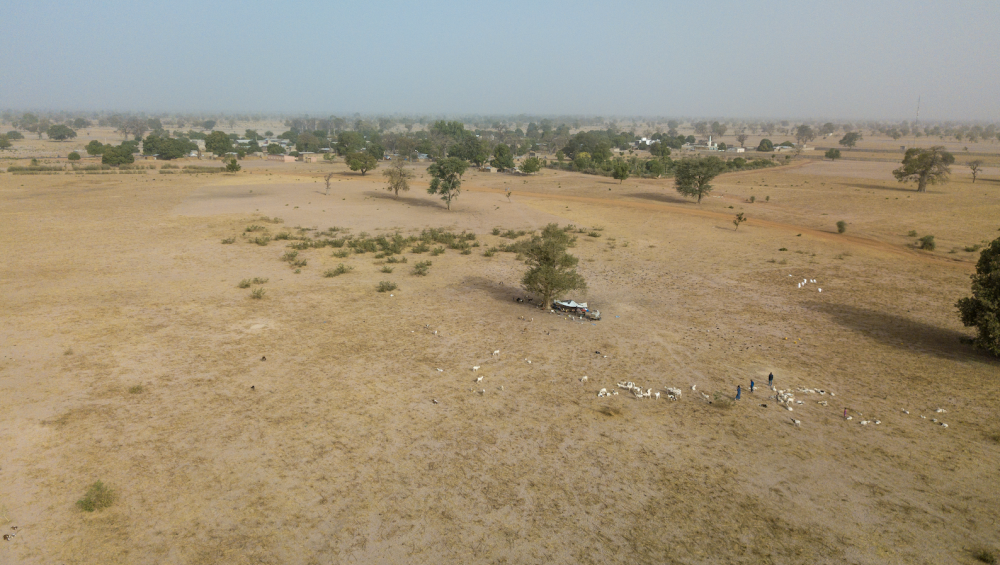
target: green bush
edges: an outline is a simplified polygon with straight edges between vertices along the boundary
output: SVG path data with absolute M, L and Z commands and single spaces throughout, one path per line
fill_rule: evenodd
M 394 270 L 394 268 L 390 266 L 386 265 L 385 265 L 381 267 L 381 272 L 386 273 L 392 273 Z
M 936 246 L 935 240 L 933 235 L 927 235 L 918 239 L 920 249 L 931 251 L 935 250 Z
M 324 277 L 333 277 L 348 273 L 353 270 L 353 266 L 347 266 L 341 263 L 335 268 L 326 270 L 324 273 Z
M 445 248 L 440 246 L 431 250 L 431 253 L 430 251 L 431 256 L 437 256 L 442 254 L 445 253 Z
M 266 291 L 263 287 L 259 287 L 251 290 L 251 298 L 259 300 L 263 298 L 266 292 Z
M 238 283 L 237 287 L 242 289 L 249 288 L 251 285 L 251 280 L 249 279 L 243 279 Z
M 234 237 L 230 237 L 222 240 L 222 243 L 225 244 L 232 244 L 235 242 L 236 238 Z
M 84 497 L 76 502 L 77 507 L 84 511 L 89 512 L 109 507 L 113 504 L 115 497 L 114 492 L 100 481 L 97 481 L 90 486 Z
M 845 221 L 838 221 L 836 224 L 838 233 L 842 233 L 841 234 L 846 232 L 847 224 Z
M 377 291 L 381 293 L 395 290 L 398 288 L 396 284 L 392 282 L 386 281 L 381 281 L 377 287 Z
M 422 261 L 415 264 L 412 273 L 418 276 L 426 276 L 432 263 L 431 261 Z
M 430 246 L 423 242 L 411 248 L 411 252 L 417 254 L 428 252 L 430 250 Z

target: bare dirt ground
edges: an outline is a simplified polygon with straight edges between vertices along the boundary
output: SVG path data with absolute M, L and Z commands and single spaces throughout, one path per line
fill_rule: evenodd
M 0 528 L 17 536 L 0 544 L 0 563 L 973 563 L 973 550 L 998 547 L 1000 362 L 965 345 L 953 302 L 966 294 L 976 255 L 963 247 L 997 237 L 997 185 L 959 175 L 925 195 L 902 189 L 880 165 L 824 162 L 718 177 L 714 194 L 699 206 L 676 195 L 669 180 L 614 180 L 564 172 L 522 177 L 470 172 L 451 212 L 425 191 L 426 175 L 397 200 L 383 190 L 379 170 L 361 178 L 340 166 L 328 197 L 321 178 L 330 166 L 246 161 L 239 175 L 0 176 L 0 313 Z M 509 241 L 490 234 L 492 228 L 536 230 L 551 221 L 585 227 L 574 250 L 590 289 L 574 296 L 602 310 L 602 322 L 582 322 L 514 302 L 524 267 L 510 252 L 483 257 L 485 248 Z M 474 253 L 412 254 L 389 275 L 371 253 L 333 258 L 330 247 L 299 252 L 308 262 L 297 275 L 281 258 L 288 242 L 253 245 L 244 230 L 255 223 L 272 233 L 337 226 L 356 236 L 444 227 L 478 234 Z M 660 391 L 671 385 L 685 391 L 678 402 L 596 394 L 622 380 Z M 118 496 L 111 508 L 84 514 L 73 503 L 98 479 Z M 780 408 L 764 386 L 771 371 L 779 388 L 797 391 L 793 412 Z M 937 252 L 916 251 L 909 230 L 938 237 Z M 267 277 L 265 298 L 253 301 L 239 280 Z M 409 273 L 418 259 L 434 262 L 426 278 Z M 341 262 L 355 269 L 340 277 L 321 276 Z M 400 285 L 392 294 L 374 291 L 383 279 Z M 730 219 L 741 210 L 751 219 L 735 231 Z M 837 235 L 834 223 L 848 220 L 848 233 Z

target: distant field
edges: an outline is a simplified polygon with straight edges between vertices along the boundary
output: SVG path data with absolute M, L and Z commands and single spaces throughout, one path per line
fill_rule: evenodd
M 871 153 L 867 161 L 798 159 L 788 166 L 720 176 L 700 206 L 677 195 L 670 179 L 613 179 L 545 169 L 534 177 L 469 172 L 451 212 L 427 192 L 426 164 L 415 167 L 414 188 L 396 199 L 385 191 L 380 169 L 361 176 L 338 164 L 271 163 L 247 158 L 237 175 L 0 175 L 0 312 L 0 474 L 0 528 L 21 527 L 16 539 L 0 544 L 0 563 L 973 563 L 972 549 L 996 545 L 996 471 L 1000 458 L 1000 362 L 968 347 L 953 303 L 966 294 L 977 253 L 965 249 L 1000 236 L 1000 171 L 993 165 L 972 185 L 967 168 L 955 165 L 951 181 L 919 195 Z M 574 320 L 516 302 L 523 266 L 511 252 L 483 253 L 512 242 L 492 230 L 537 230 L 549 223 L 572 224 L 587 291 L 571 296 L 602 311 L 602 322 Z M 475 233 L 475 247 L 381 257 L 340 247 L 291 249 L 302 241 L 385 235 L 416 236 L 430 227 Z M 17 144 L 22 165 L 29 154 L 56 156 L 113 134 L 95 129 L 67 144 L 29 139 Z M 75 504 L 98 479 L 116 493 L 111 507 L 85 514 Z M 656 390 L 682 388 L 681 401 L 637 400 L 615 385 L 625 380 Z M 801 403 L 785 411 L 765 387 L 769 373 Z M 935 235 L 935 252 L 915 249 L 916 236 Z M 891 140 L 866 140 L 858 148 L 883 150 Z M 426 277 L 412 274 L 417 261 L 432 261 Z M 735 231 L 731 219 L 741 211 L 750 219 Z M 393 292 L 375 292 L 381 281 L 396 283 Z M 323 176 L 333 171 L 332 189 L 326 197 Z M 988 142 L 969 151 L 1000 151 Z M 602 387 L 620 394 L 598 399 Z

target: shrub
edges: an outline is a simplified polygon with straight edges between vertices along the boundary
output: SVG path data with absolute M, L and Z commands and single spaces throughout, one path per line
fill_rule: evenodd
M 395 290 L 398 288 L 396 284 L 392 282 L 386 281 L 381 281 L 377 287 L 377 291 L 381 293 Z
M 933 235 L 927 235 L 918 239 L 920 249 L 932 251 L 936 248 L 936 244 Z
M 267 228 L 263 226 L 255 224 L 248 226 L 245 230 L 245 232 L 253 232 L 266 231 Z
M 294 261 L 297 257 L 298 255 L 298 251 L 289 251 L 284 254 L 281 259 L 286 262 L 290 262 Z
M 394 268 L 390 266 L 386 265 L 385 265 L 381 267 L 381 272 L 386 273 L 392 273 L 394 270 Z
M 242 289 L 249 288 L 252 284 L 250 279 L 243 279 L 238 283 L 237 287 Z
M 983 563 L 990 565 L 996 565 L 997 559 L 995 555 L 990 550 L 984 549 L 980 549 L 973 552 L 973 557 L 977 560 Z
M 250 241 L 260 246 L 267 246 L 271 239 L 269 235 L 262 235 L 264 236 L 259 236 Z
M 428 272 L 429 268 L 432 264 L 431 261 L 422 261 L 416 263 L 412 271 L 413 274 L 419 276 L 426 276 Z
M 836 224 L 838 233 L 845 233 L 847 225 L 845 221 L 838 221 Z
M 784 247 L 780 248 L 779 247 L 779 251 L 787 251 L 788 249 Z
M 417 254 L 424 253 L 430 250 L 430 246 L 425 243 L 426 242 L 421 242 L 421 243 L 411 248 L 411 252 Z
M 589 236 L 595 238 L 601 237 L 601 234 L 597 231 L 591 231 L 586 234 Z
M 491 233 L 495 236 L 499 236 L 501 233 L 501 229 L 496 227 L 494 228 L 493 228 Z
M 973 245 L 964 247 L 964 251 L 969 252 L 975 252 L 982 248 L 983 247 L 979 244 L 975 244 Z
M 97 481 L 90 486 L 84 497 L 76 502 L 76 506 L 82 510 L 87 512 L 91 512 L 111 506 L 114 501 L 114 492 L 100 481 Z
M 749 199 L 750 203 L 754 203 L 756 199 L 757 198 L 753 195 L 751 195 Z
M 917 231 L 913 230 L 910 230 L 907 235 L 909 236 L 907 237 L 917 237 Z
M 404 264 L 408 262 L 407 258 L 404 256 L 400 256 L 402 257 L 389 257 L 386 261 L 387 263 L 394 264 L 399 263 Z
M 333 277 L 348 273 L 353 270 L 353 267 L 344 265 L 345 264 L 341 263 L 335 268 L 326 270 L 324 273 L 324 277 Z
M 437 256 L 442 254 L 445 253 L 445 248 L 440 246 L 431 250 L 431 253 L 430 251 L 431 256 Z
M 79 153 L 75 151 L 68 153 L 67 159 L 70 161 L 78 161 L 82 158 L 81 157 Z
M 252 290 L 250 295 L 252 299 L 258 299 L 258 300 L 263 298 L 266 292 L 265 288 L 259 287 Z
M 251 282 L 256 285 L 261 285 L 267 283 L 269 279 L 267 278 L 254 277 Z
M 349 257 L 350 253 L 349 251 L 345 249 L 340 249 L 342 250 L 336 251 L 331 255 L 334 257 L 340 258 L 344 258 Z
M 290 238 L 291 234 L 288 232 L 279 232 L 279 233 L 275 235 L 274 239 L 277 240 L 287 240 Z
M 235 242 L 236 238 L 234 237 L 230 237 L 222 240 L 222 244 L 232 244 Z
M 472 251 L 471 249 L 465 248 L 467 249 L 463 249 L 461 252 L 462 255 L 471 255 Z
M 486 257 L 492 257 L 498 251 L 496 247 L 491 247 L 484 251 L 483 256 Z
M 143 385 L 142 384 L 139 384 L 129 387 L 128 392 L 131 394 L 141 394 L 145 390 Z

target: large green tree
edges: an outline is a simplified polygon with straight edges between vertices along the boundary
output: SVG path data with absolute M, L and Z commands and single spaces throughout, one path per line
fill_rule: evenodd
M 839 144 L 840 144 L 846 147 L 854 147 L 858 141 L 862 140 L 862 134 L 858 132 L 849 131 L 839 140 Z
M 221 131 L 214 131 L 205 137 L 205 146 L 206 150 L 215 154 L 216 155 L 223 155 L 228 152 L 232 151 L 232 140 L 227 134 Z
M 338 134 L 338 140 L 336 146 L 336 150 L 339 155 L 348 155 L 352 153 L 356 153 L 364 150 L 366 146 L 366 142 L 363 135 L 357 132 L 351 131 L 343 131 Z
M 535 235 L 524 246 L 522 253 L 529 268 L 522 278 L 522 284 L 524 288 L 542 298 L 541 306 L 546 309 L 551 308 L 552 300 L 558 298 L 569 290 L 586 290 L 586 282 L 575 269 L 579 259 L 567 253 L 567 249 L 575 244 L 575 238 L 553 223 L 546 226 L 540 235 Z
M 378 162 L 375 158 L 366 152 L 349 153 L 345 158 L 345 160 L 349 168 L 353 171 L 360 171 L 363 177 L 367 171 L 377 168 Z
M 428 190 L 428 194 L 441 194 L 441 199 L 446 202 L 449 211 L 451 201 L 460 194 L 461 177 L 468 168 L 469 163 L 456 157 L 447 157 L 436 162 L 429 166 L 427 172 L 433 176 Z
M 804 144 L 809 141 L 815 138 L 815 134 L 813 129 L 808 125 L 805 124 L 797 126 L 795 135 L 796 139 L 800 144 Z
M 133 149 L 133 145 L 123 144 L 118 146 L 105 146 L 102 156 L 102 164 L 114 166 L 118 166 L 124 164 L 130 164 L 134 162 Z
M 57 124 L 49 127 L 46 133 L 51 140 L 63 141 L 67 139 L 75 138 L 77 135 L 76 131 L 65 125 L 61 124 Z
M 770 152 L 774 150 L 773 142 L 769 139 L 765 138 L 760 141 L 758 146 L 756 150 L 759 152 Z
M 507 144 L 501 143 L 494 149 L 494 158 L 489 162 L 492 166 L 498 169 L 505 170 L 514 169 L 514 162 L 512 153 L 509 146 Z
M 143 142 L 143 154 L 148 155 L 157 155 L 159 159 L 170 160 L 181 158 L 185 156 L 192 151 L 197 150 L 197 145 L 184 138 L 177 138 L 161 137 L 151 133 Z
M 520 169 L 523 173 L 532 174 L 538 172 L 541 168 L 541 161 L 536 157 L 529 157 L 521 163 Z
M 7 135 L 3 134 L 0 134 L 0 150 L 5 150 L 11 148 L 12 144 Z
M 107 147 L 109 147 L 96 140 L 91 140 L 85 147 L 86 152 L 90 155 L 98 155 L 103 154 Z
M 674 163 L 675 185 L 678 192 L 687 197 L 696 197 L 699 204 L 704 196 L 711 192 L 712 188 L 709 183 L 719 174 L 727 170 L 726 162 L 715 156 L 679 160 Z
M 280 144 L 276 143 L 269 143 L 267 147 L 267 153 L 270 155 L 279 155 L 285 153 L 285 149 Z
M 977 328 L 977 337 L 974 345 L 990 351 L 993 355 L 1000 356 L 1000 237 L 982 250 L 977 266 L 975 274 L 971 276 L 972 282 L 971 288 L 972 297 L 959 299 L 956 304 L 964 326 Z
M 893 174 L 899 182 L 918 182 L 917 192 L 925 192 L 928 184 L 932 185 L 947 181 L 950 170 L 949 165 L 953 164 L 955 160 L 953 155 L 945 150 L 943 146 L 934 146 L 929 149 L 911 148 L 906 151 L 902 162 L 902 166 L 893 171 Z

